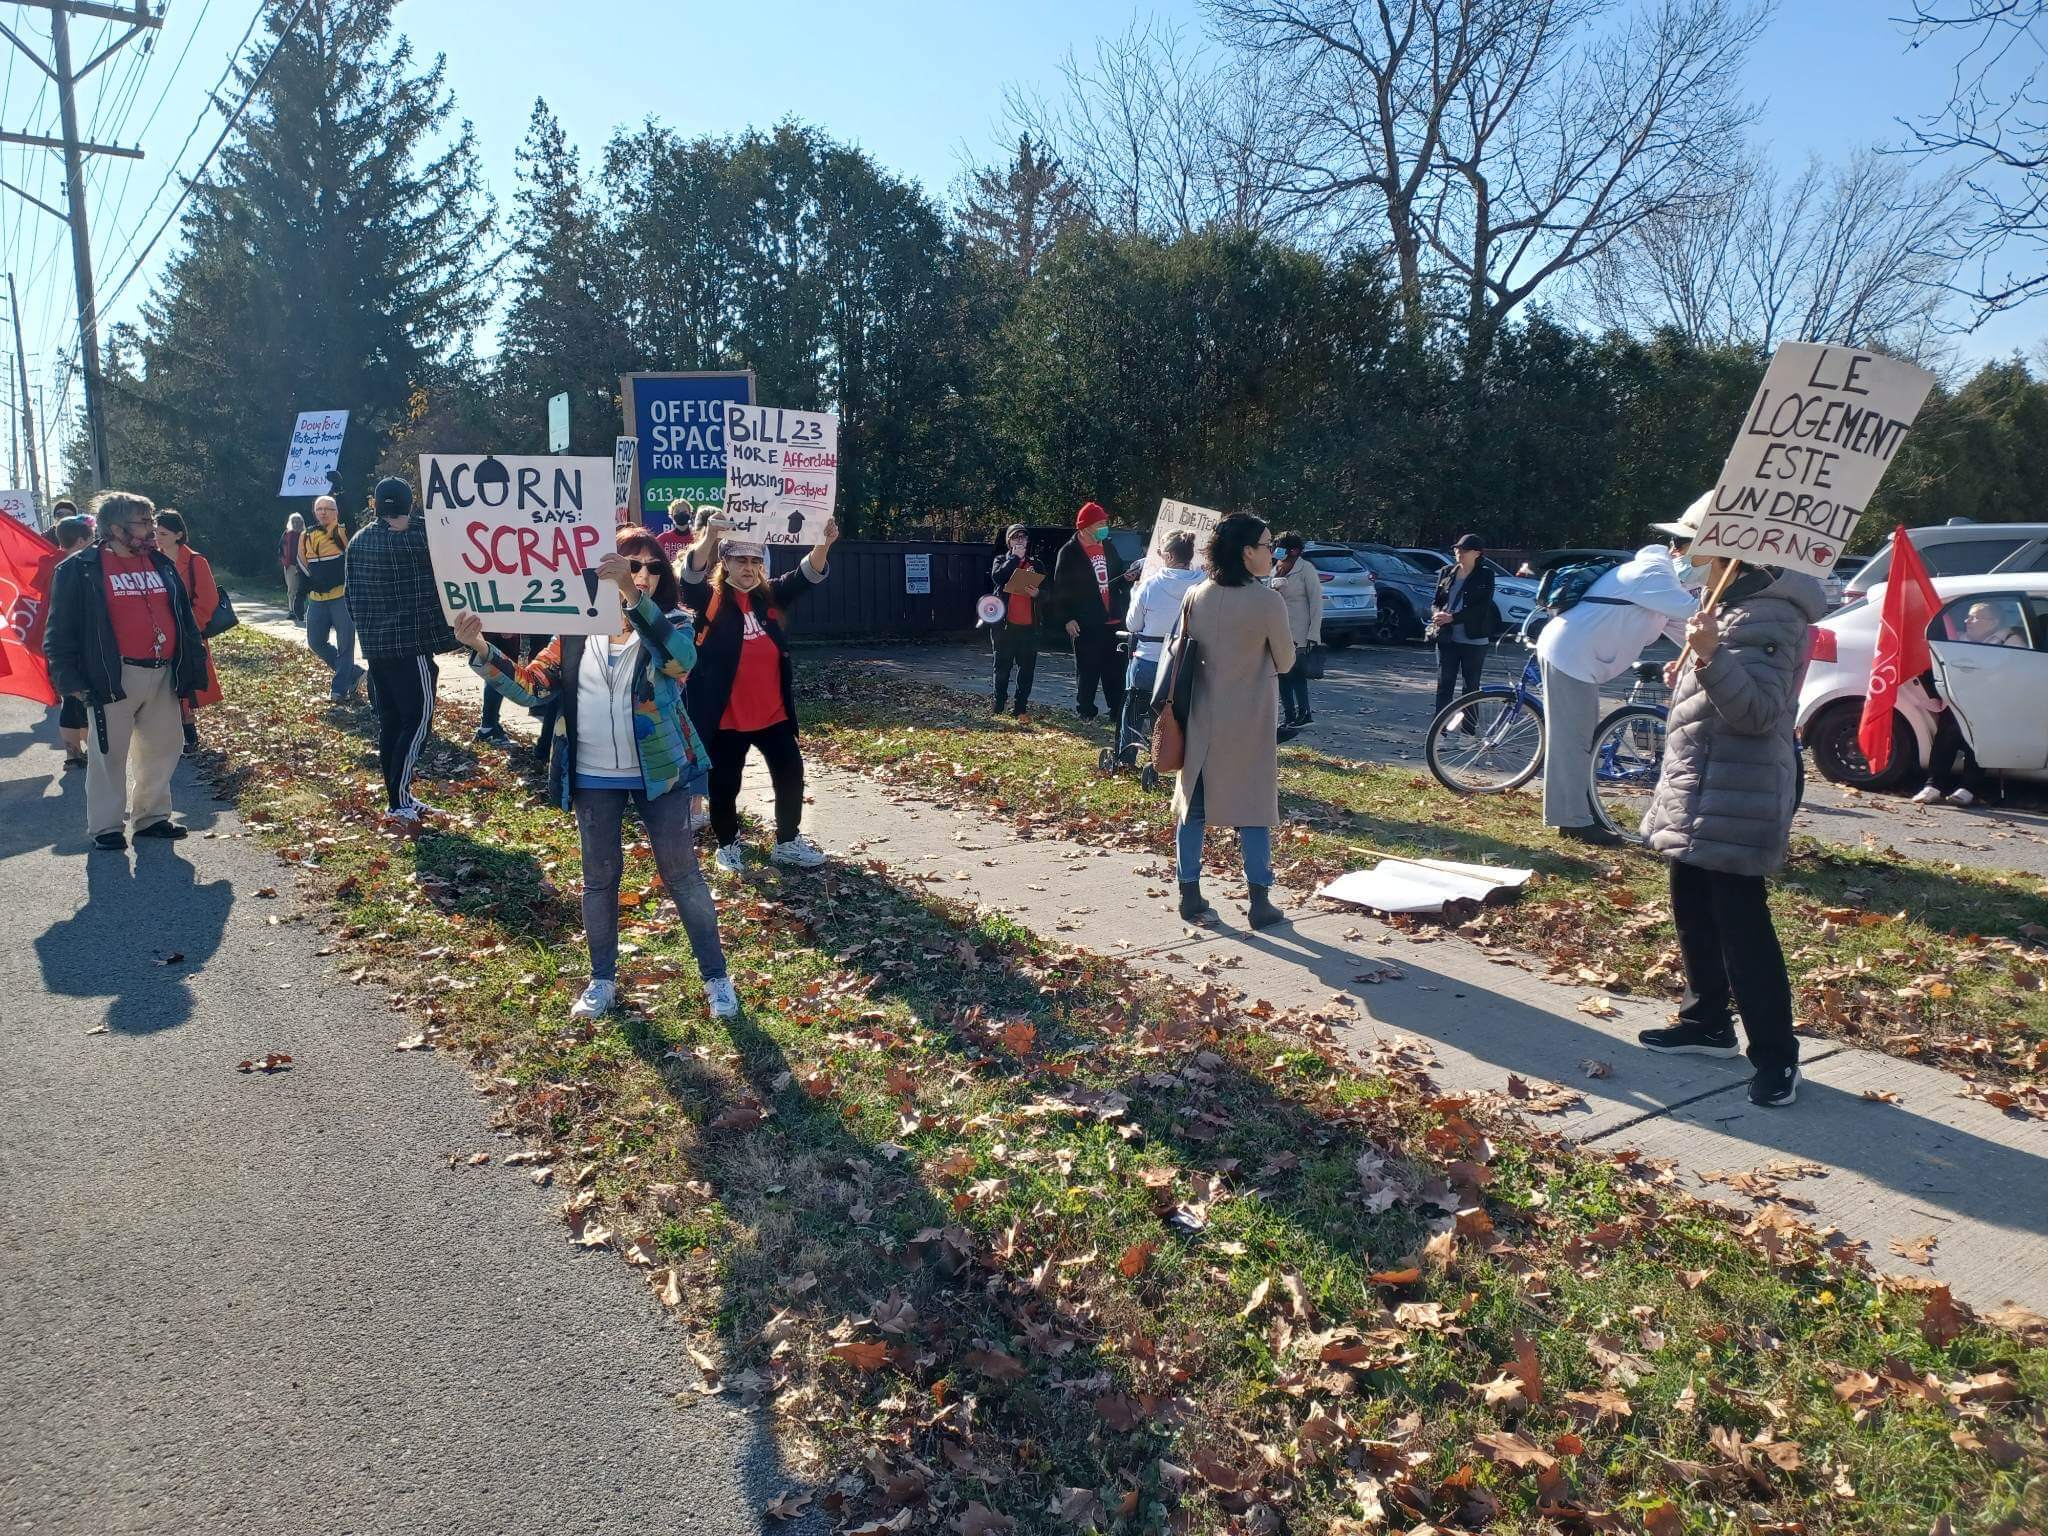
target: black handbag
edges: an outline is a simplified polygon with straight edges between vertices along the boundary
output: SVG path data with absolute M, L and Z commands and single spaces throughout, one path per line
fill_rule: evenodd
M 202 638 L 211 639 L 239 625 L 239 618 L 233 607 L 229 594 L 225 589 L 218 589 L 218 604 L 201 632 Z
M 1324 679 L 1326 669 L 1326 647 L 1320 642 L 1311 642 L 1302 649 L 1298 659 L 1298 665 L 1303 679 L 1312 681 Z

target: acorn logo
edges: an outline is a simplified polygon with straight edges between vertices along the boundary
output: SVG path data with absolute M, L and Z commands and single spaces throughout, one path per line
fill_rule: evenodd
M 477 501 L 488 507 L 502 506 L 510 497 L 512 481 L 510 471 L 493 455 L 488 455 L 476 466 L 472 476 Z

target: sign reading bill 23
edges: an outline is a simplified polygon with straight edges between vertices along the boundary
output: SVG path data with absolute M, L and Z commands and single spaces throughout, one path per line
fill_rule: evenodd
M 614 548 L 611 460 L 592 457 L 424 455 L 419 462 L 428 543 L 442 609 L 451 622 L 462 612 L 477 613 L 487 632 L 505 634 L 611 634 L 620 626 L 621 610 L 616 587 L 598 578 L 596 563 Z

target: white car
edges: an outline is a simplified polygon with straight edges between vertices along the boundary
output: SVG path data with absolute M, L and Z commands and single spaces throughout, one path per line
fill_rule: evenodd
M 1982 768 L 2019 778 L 2048 780 L 2048 573 L 2013 572 L 1931 579 L 1942 606 L 1930 627 L 1930 654 L 1940 690 L 1952 707 Z M 1886 584 L 1880 582 L 1862 597 L 1814 625 L 1814 652 L 1800 696 L 1797 722 L 1811 762 L 1826 779 L 1860 788 L 1885 788 L 1917 776 L 1928 758 L 1936 725 L 1920 688 L 1906 681 L 1894 713 L 1892 757 L 1883 773 L 1873 775 L 1856 741 L 1877 641 Z M 1983 610 L 1967 629 L 1964 621 L 1973 608 Z

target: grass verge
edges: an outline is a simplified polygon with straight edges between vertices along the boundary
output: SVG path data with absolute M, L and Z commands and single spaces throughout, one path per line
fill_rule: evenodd
M 1412 1053 L 1343 1060 L 1316 1018 L 1247 1017 L 1216 991 L 1177 991 L 851 864 L 791 875 L 763 866 L 720 894 L 720 925 L 747 1013 L 730 1027 L 706 1021 L 690 957 L 640 847 L 627 864 L 621 1014 L 584 1026 L 565 1020 L 582 968 L 574 827 L 503 761 L 436 749 L 424 793 L 448 814 L 416 840 L 380 831 L 362 713 L 321 706 L 322 674 L 289 646 L 239 633 L 217 644 L 227 703 L 209 714 L 216 780 L 334 917 L 329 957 L 354 980 L 390 989 L 412 1015 L 406 1041 L 468 1058 L 517 1148 L 488 1154 L 562 1190 L 568 1239 L 641 1267 L 715 1386 L 776 1419 L 790 1460 L 814 1480 L 776 1503 L 784 1513 L 818 1502 L 848 1531 L 1371 1531 L 1385 1528 L 1685 1532 L 1923 1532 L 1942 1514 L 1966 1531 L 2011 1532 L 2048 1517 L 2039 1406 L 2048 1387 L 2048 1324 L 1985 1327 L 1935 1285 L 1878 1284 L 1852 1248 L 1767 1198 L 1751 1216 L 1691 1201 L 1645 1160 L 1588 1154 L 1512 1120 L 1492 1100 L 1441 1097 Z
M 1936 866 L 1800 839 L 1770 900 L 1794 976 L 1800 1025 L 1812 1033 L 1950 1067 L 1980 1080 L 1972 1091 L 2009 1110 L 2048 1116 L 2048 946 L 2048 894 L 2039 878 L 1962 866 Z M 1539 877 L 1521 901 L 1474 915 L 1460 925 L 1467 937 L 1529 951 L 1567 985 L 1676 996 L 1681 980 L 1662 860 L 1642 850 L 1569 850 L 1545 834 L 1533 796 L 1455 798 L 1422 771 L 1349 760 L 1290 745 L 1280 751 L 1283 827 L 1274 844 L 1278 874 L 1290 884 L 1309 888 L 1382 852 L 1532 867 Z M 1171 852 L 1173 825 L 1168 788 L 1148 793 L 1128 774 L 1106 778 L 1095 766 L 1109 730 L 1056 714 L 1022 725 L 995 717 L 965 695 L 913 685 L 845 663 L 806 670 L 810 749 L 827 759 L 1007 818 L 1048 835 Z M 1226 839 L 1211 839 L 1211 858 L 1231 857 Z

